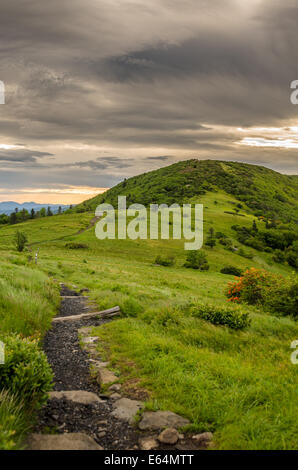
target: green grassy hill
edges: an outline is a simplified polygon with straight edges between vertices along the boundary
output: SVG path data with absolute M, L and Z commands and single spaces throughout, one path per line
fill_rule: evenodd
M 291 316 L 274 315 L 259 306 L 243 304 L 235 307 L 250 315 L 251 324 L 243 330 L 235 330 L 226 326 L 219 326 L 190 314 L 188 308 L 189 303 L 209 304 L 214 311 L 225 309 L 228 304 L 225 293 L 228 283 L 235 280 L 234 276 L 220 273 L 222 268 L 231 265 L 243 271 L 252 267 L 283 276 L 285 280 L 297 278 L 288 262 L 277 257 L 281 253 L 295 253 L 295 211 L 297 207 L 297 180 L 259 167 L 230 163 L 189 161 L 184 162 L 131 179 L 79 207 L 79 211 L 89 207 L 92 211 L 57 215 L 0 228 L 0 276 L 4 279 L 0 307 L 0 334 L 19 332 L 25 337 L 42 335 L 56 306 L 56 291 L 52 279 L 90 289 L 89 297 L 102 309 L 120 305 L 123 317 L 99 328 L 92 333 L 100 335 L 103 358 L 109 358 L 113 369 L 120 374 L 124 390 L 129 391 L 129 386 L 144 388 L 150 393 L 146 409 L 169 409 L 190 419 L 192 432 L 214 431 L 216 449 L 294 449 L 296 444 L 297 367 L 290 362 L 291 342 L 298 338 L 298 325 Z M 184 268 L 187 253 L 184 249 L 184 240 L 98 240 L 90 224 L 96 205 L 104 200 L 115 203 L 118 194 L 129 194 L 131 202 L 177 202 L 175 195 L 180 194 L 179 201 L 198 201 L 204 204 L 204 229 L 206 242 L 212 228 L 216 238 L 216 246 L 203 246 L 210 268 L 208 272 Z M 269 227 L 253 214 L 260 210 L 253 207 L 252 192 L 256 201 L 268 204 L 268 211 L 285 221 Z M 26 233 L 29 241 L 28 250 L 18 254 L 13 240 L 17 229 Z M 158 255 L 175 258 L 175 264 L 167 267 L 154 263 Z M 282 250 L 269 247 L 281 239 L 289 245 Z M 31 258 L 39 247 L 39 261 L 36 267 Z M 242 193 L 250 187 L 242 181 L 251 180 L 250 194 Z M 204 168 L 205 176 L 199 180 L 200 168 Z M 227 181 L 238 183 L 234 189 Z M 45 314 L 39 317 L 36 313 L 39 309 Z M 0 412 L 0 448 L 1 444 L 1 416 Z M 30 294 L 36 291 L 36 299 Z
M 104 193 L 79 205 L 76 210 L 95 210 L 96 206 L 102 202 L 107 202 L 117 206 L 117 195 L 126 195 L 129 203 L 141 203 L 147 205 L 151 203 L 165 203 L 170 204 L 187 202 L 194 199 L 199 200 L 201 196 L 209 192 L 223 191 L 243 203 L 255 216 L 265 216 L 271 218 L 279 218 L 285 222 L 298 221 L 298 203 L 297 199 L 298 187 L 298 176 L 283 175 L 264 167 L 234 162 L 225 162 L 210 160 L 189 160 L 179 162 L 170 166 L 146 173 L 126 180 Z

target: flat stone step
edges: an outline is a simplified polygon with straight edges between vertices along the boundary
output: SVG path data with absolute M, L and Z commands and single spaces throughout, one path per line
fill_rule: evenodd
M 89 318 L 99 316 L 103 318 L 108 318 L 120 315 L 120 308 L 121 307 L 117 306 L 110 309 L 105 310 L 96 312 L 85 313 L 81 314 L 62 317 L 57 317 L 53 319 L 53 323 L 64 322 L 70 321 L 79 320 L 83 318 Z
M 59 434 L 55 435 L 50 434 L 33 434 L 29 437 L 28 446 L 28 450 L 104 450 L 100 445 L 96 443 L 94 439 L 87 435 L 83 433 L 67 433 L 63 434 Z
M 63 299 L 87 299 L 87 297 L 85 296 L 59 296 Z
M 86 405 L 88 404 L 92 404 L 99 403 L 103 402 L 95 393 L 82 390 L 76 390 L 74 391 L 54 391 L 49 393 L 49 399 L 65 399 L 72 402 Z

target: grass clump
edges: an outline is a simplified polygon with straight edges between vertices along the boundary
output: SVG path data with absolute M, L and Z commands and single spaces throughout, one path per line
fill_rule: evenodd
M 84 243 L 72 242 L 68 242 L 70 243 L 66 243 L 65 247 L 69 249 L 75 250 L 80 249 L 88 249 L 88 245 Z
M 248 314 L 242 312 L 239 308 L 235 307 L 232 308 L 218 305 L 201 304 L 191 308 L 191 315 L 195 317 L 200 318 L 209 322 L 215 325 L 220 325 L 227 326 L 232 329 L 239 330 L 243 329 L 249 326 L 251 322 Z
M 238 277 L 240 277 L 242 275 L 242 271 L 241 269 L 234 266 L 229 265 L 224 267 L 219 271 L 223 274 L 232 275 Z
M 21 448 L 25 431 L 29 428 L 24 410 L 24 404 L 14 395 L 2 390 L 0 393 L 0 450 L 15 450 Z
M 155 260 L 155 264 L 167 267 L 170 266 L 174 266 L 175 264 L 175 258 L 172 256 L 164 256 L 158 255 Z

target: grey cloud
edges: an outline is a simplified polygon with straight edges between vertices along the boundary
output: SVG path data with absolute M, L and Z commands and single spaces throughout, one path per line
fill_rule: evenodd
M 165 163 L 192 156 L 200 158 L 234 159 L 253 163 L 266 162 L 268 166 L 291 172 L 297 167 L 297 152 L 281 150 L 243 147 L 235 144 L 239 137 L 235 135 L 235 127 L 257 126 L 263 127 L 296 125 L 298 108 L 290 103 L 289 83 L 298 77 L 298 65 L 296 60 L 298 9 L 297 0 L 265 0 L 246 2 L 238 0 L 158 0 L 131 2 L 127 0 L 80 1 L 52 0 L 48 2 L 11 0 L 1 5 L 0 28 L 0 79 L 6 83 L 7 104 L 0 107 L 0 143 L 20 141 L 29 147 L 8 153 L 0 151 L 0 160 L 13 170 L 12 165 L 31 169 L 26 176 L 34 184 L 34 178 L 50 183 L 65 181 L 97 185 L 96 178 L 102 179 L 100 185 L 107 186 L 120 179 Z M 101 151 L 70 155 L 61 146 L 59 152 L 54 148 L 64 142 L 96 145 Z M 30 152 L 29 148 L 37 148 L 40 154 Z M 55 154 L 56 162 L 45 159 Z M 12 176 L 11 185 L 17 183 Z
M 46 152 L 42 152 L 26 149 L 12 149 L 4 150 L 0 149 L 0 161 L 5 162 L 35 163 L 38 159 L 46 157 L 51 157 L 54 155 L 53 154 Z

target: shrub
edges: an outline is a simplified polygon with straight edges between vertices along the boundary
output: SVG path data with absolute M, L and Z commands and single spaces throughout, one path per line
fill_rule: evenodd
M 192 307 L 190 312 L 192 316 L 208 321 L 215 325 L 220 325 L 227 326 L 231 328 L 236 330 L 243 329 L 250 325 L 250 321 L 248 313 L 243 313 L 239 308 L 235 307 L 226 307 L 206 304 L 196 305 L 197 306 Z
M 289 250 L 286 255 L 286 260 L 291 267 L 298 268 L 298 255 L 296 251 L 290 250 Z
M 17 231 L 15 235 L 15 242 L 17 251 L 21 252 L 23 251 L 28 240 L 26 234 L 22 232 L 18 231 Z
M 236 302 L 246 302 L 249 304 L 256 304 L 261 306 L 266 310 L 273 312 L 279 315 L 290 315 L 297 316 L 298 308 L 298 284 L 296 279 L 287 279 L 280 275 L 270 273 L 264 270 L 259 270 L 252 268 L 245 272 L 239 280 L 234 283 L 229 283 L 226 294 L 229 301 Z
M 158 255 L 155 260 L 155 264 L 168 267 L 169 266 L 173 266 L 175 263 L 175 258 L 172 256 L 167 257 L 163 257 L 159 255 Z
M 19 449 L 24 435 L 28 428 L 27 420 L 25 415 L 23 403 L 14 396 L 5 391 L 0 391 L 0 450 L 12 450 Z
M 279 263 L 284 263 L 286 259 L 285 254 L 280 250 L 276 250 L 272 258 L 274 262 Z
M 69 249 L 87 249 L 88 247 L 88 245 L 83 243 L 71 242 L 68 243 L 64 246 Z
M 205 271 L 209 270 L 209 265 L 207 261 L 207 257 L 205 253 L 206 252 L 193 250 L 188 252 L 186 261 L 184 265 L 187 269 L 188 268 L 196 269 L 201 271 Z
M 17 335 L 4 337 L 2 341 L 5 343 L 5 363 L 0 366 L 0 379 L 1 389 L 5 389 L 16 396 L 21 398 L 28 407 L 38 407 L 47 401 L 47 393 L 51 390 L 52 372 L 45 355 L 40 349 L 36 340 L 23 339 Z
M 253 259 L 253 254 L 250 252 L 246 251 L 242 248 L 240 248 L 238 252 L 238 256 L 239 255 L 247 259 Z
M 124 315 L 132 317 L 137 317 L 139 313 L 141 313 L 143 310 L 142 306 L 134 299 L 133 298 L 129 298 L 125 300 L 124 300 L 122 304 L 120 305 L 121 309 L 121 311 Z
M 242 274 L 242 270 L 239 268 L 232 266 L 225 266 L 219 271 L 223 274 L 226 274 L 235 276 L 240 277 Z

